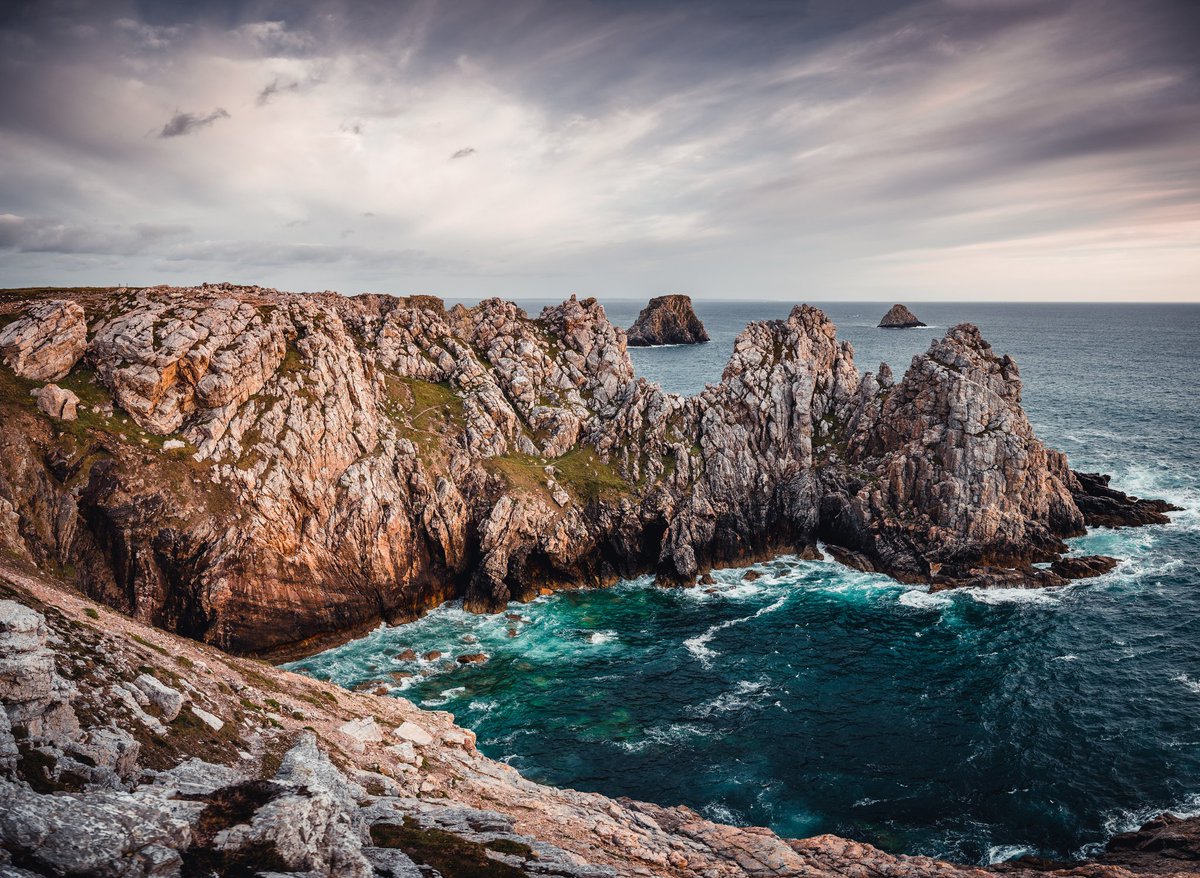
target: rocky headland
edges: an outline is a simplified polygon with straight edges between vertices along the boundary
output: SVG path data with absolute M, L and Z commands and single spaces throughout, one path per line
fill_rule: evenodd
M 402 699 L 349 691 L 150 628 L 57 586 L 23 562 L 0 558 L 0 877 L 83 876 L 126 878 L 295 875 L 310 878 L 519 878 L 526 875 L 571 878 L 843 878 L 987 878 L 992 875 L 1116 878 L 1197 874 L 1200 850 L 1198 822 L 1162 815 L 1138 831 L 1113 838 L 1106 853 L 1087 863 L 1066 864 L 1026 858 L 986 870 L 922 857 L 899 856 L 833 835 L 788 840 L 762 828 L 715 824 L 691 810 L 542 786 L 476 751 L 474 734 L 456 726 L 448 713 L 422 711 Z
M 26 292 L 0 294 L 0 551 L 66 579 L 84 595 L 140 620 L 237 653 L 296 655 L 349 636 L 380 621 L 405 621 L 452 597 L 484 612 L 555 589 L 596 586 L 650 571 L 664 584 L 691 585 L 713 565 L 743 563 L 784 551 L 813 555 L 821 542 L 843 563 L 932 587 L 1053 585 L 1102 572 L 1111 559 L 1065 559 L 1065 540 L 1092 525 L 1121 526 L 1166 521 L 1167 505 L 1126 497 L 1100 476 L 1074 474 L 1064 456 L 1038 441 L 1021 406 L 1021 379 L 1015 362 L 994 352 L 973 325 L 954 326 L 896 380 L 886 365 L 864 375 L 824 314 L 798 305 L 785 320 L 751 323 L 738 338 L 720 382 L 687 399 L 634 376 L 623 334 L 596 301 L 571 299 L 534 317 L 496 298 L 467 309 L 427 297 L 304 295 L 222 284 L 202 287 Z
M 629 329 L 627 335 L 627 343 L 631 346 L 647 346 L 706 343 L 710 340 L 706 330 L 693 308 L 690 296 L 676 294 L 652 298 Z
M 896 304 L 891 307 L 878 324 L 879 328 L 912 328 L 923 327 L 927 325 L 919 320 L 912 311 L 902 304 Z

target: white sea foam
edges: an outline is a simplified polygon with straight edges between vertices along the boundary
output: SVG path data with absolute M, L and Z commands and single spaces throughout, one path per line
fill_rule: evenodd
M 1182 673 L 1172 677 L 1173 682 L 1178 682 L 1182 684 L 1193 693 L 1200 694 L 1200 681 L 1195 681 L 1188 677 L 1188 675 Z
M 1102 853 L 1107 842 L 1116 835 L 1136 830 L 1155 817 L 1164 813 L 1169 813 L 1186 818 L 1200 816 L 1200 793 L 1193 793 L 1180 800 L 1165 805 L 1161 804 L 1130 810 L 1113 811 L 1106 815 L 1103 821 L 1103 838 L 1083 846 L 1073 853 L 1075 859 L 1086 859 Z
M 1078 656 L 1073 654 L 1068 654 L 1066 655 L 1058 656 L 1051 660 L 1055 661 L 1072 662 L 1078 660 Z
M 898 598 L 898 603 L 916 609 L 942 609 L 949 606 L 953 603 L 953 598 L 943 592 L 933 593 L 920 589 L 910 589 L 901 593 Z
M 730 627 L 747 622 L 779 609 L 787 602 L 788 596 L 784 595 L 771 604 L 761 608 L 751 615 L 728 620 L 711 626 L 703 633 L 684 641 L 684 646 L 706 667 L 711 667 L 711 659 L 718 654 L 707 646 L 719 632 Z
M 617 632 L 610 630 L 591 632 L 587 638 L 590 643 L 599 645 L 613 641 L 618 637 Z
M 996 845 L 988 847 L 985 865 L 992 865 L 1008 861 L 1019 857 L 1036 853 L 1035 849 L 1026 846 L 1016 845 Z
M 453 687 L 441 691 L 440 695 L 435 698 L 426 699 L 421 702 L 423 706 L 439 706 L 445 704 L 462 693 L 466 691 L 466 687 Z

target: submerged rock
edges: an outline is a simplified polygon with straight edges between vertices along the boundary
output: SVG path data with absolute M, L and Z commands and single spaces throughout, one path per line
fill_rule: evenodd
M 632 346 L 646 346 L 680 344 L 697 344 L 709 341 L 709 337 L 702 323 L 695 313 L 689 296 L 676 294 L 652 298 L 628 331 L 628 344 Z
M 928 325 L 920 321 L 904 304 L 894 304 L 877 325 L 881 328 L 910 328 L 923 327 Z

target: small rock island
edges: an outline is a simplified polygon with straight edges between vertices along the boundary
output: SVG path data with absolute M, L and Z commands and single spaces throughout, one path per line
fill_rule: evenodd
M 878 325 L 880 328 L 897 329 L 923 327 L 928 325 L 921 321 L 904 304 L 894 304 Z
M 653 298 L 640 313 L 636 321 L 628 330 L 628 346 L 648 346 L 682 344 L 697 344 L 710 341 L 702 322 L 694 312 L 690 296 L 676 294 Z

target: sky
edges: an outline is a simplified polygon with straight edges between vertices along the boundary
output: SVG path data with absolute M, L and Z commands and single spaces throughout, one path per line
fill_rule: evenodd
M 770 0 L 659 2 L 557 0 L 84 2 L 7 0 L 0 16 L 0 286 L 238 282 L 288 289 L 482 296 L 635 298 L 677 292 L 715 299 L 1200 301 L 1200 2 L 1193 0 Z

